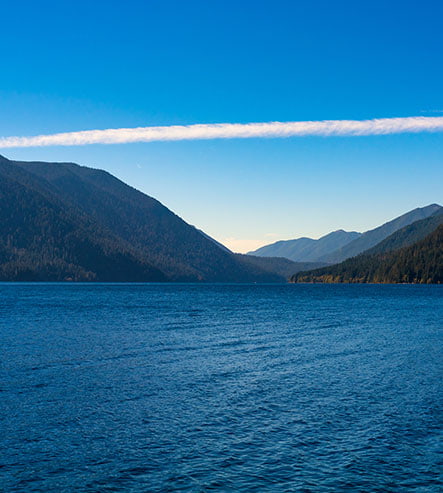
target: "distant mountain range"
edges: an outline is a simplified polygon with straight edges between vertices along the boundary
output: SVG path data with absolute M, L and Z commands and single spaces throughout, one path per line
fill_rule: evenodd
M 247 282 L 283 282 L 294 272 L 308 267 L 281 259 L 243 259 L 184 221 L 156 200 L 132 188 L 106 172 L 69 163 L 15 162 L 0 156 L 0 281 L 182 281 Z
M 262 257 L 283 257 L 298 262 L 318 262 L 323 257 L 348 244 L 359 237 L 362 233 L 354 232 L 348 232 L 339 230 L 328 234 L 317 240 L 304 237 L 292 240 L 282 240 L 260 248 L 247 254 Z
M 339 230 L 328 234 L 317 240 L 303 238 L 292 240 L 280 241 L 260 248 L 247 254 L 258 256 L 284 257 L 297 262 L 322 262 L 328 264 L 336 264 L 348 258 L 353 257 L 375 246 L 396 231 L 419 220 L 431 216 L 439 211 L 443 211 L 442 207 L 436 204 L 425 207 L 415 209 L 376 228 L 365 233 L 349 232 Z
M 189 282 L 285 282 L 291 277 L 292 281 L 386 282 L 390 279 L 412 279 L 418 283 L 439 279 L 438 235 L 432 236 L 443 221 L 443 208 L 436 204 L 414 210 L 367 233 L 336 231 L 316 240 L 305 238 L 281 242 L 261 248 L 252 255 L 235 254 L 202 231 L 187 223 L 156 200 L 129 186 L 106 172 L 69 163 L 20 162 L 0 157 L 0 281 Z M 408 255 L 420 255 L 420 261 L 408 259 Z M 330 265 L 349 257 L 354 257 L 336 265 Z M 436 266 L 430 262 L 431 257 L 437 261 Z
M 333 264 L 341 262 L 346 259 L 357 255 L 373 247 L 398 230 L 417 221 L 428 217 L 443 209 L 442 207 L 436 204 L 421 208 L 417 208 L 390 221 L 372 230 L 366 232 L 351 242 L 344 246 L 327 255 L 323 256 L 317 260 Z
M 377 245 L 364 253 L 346 260 L 341 263 L 305 272 L 299 272 L 291 277 L 291 282 L 354 283 L 443 283 L 443 212 L 441 208 L 430 217 L 415 222 L 395 232 Z
M 425 219 L 419 220 L 411 224 L 400 229 L 375 246 L 364 252 L 366 254 L 372 254 L 385 253 L 409 246 L 423 239 L 427 236 L 435 231 L 443 222 L 443 208 L 438 208 L 435 213 Z

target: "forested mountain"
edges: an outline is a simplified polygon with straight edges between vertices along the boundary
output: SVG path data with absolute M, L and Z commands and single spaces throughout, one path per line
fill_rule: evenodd
M 201 231 L 188 224 L 156 200 L 125 184 L 107 172 L 67 163 L 14 162 L 0 156 L 0 280 L 47 281 L 71 280 L 76 281 L 202 281 L 225 282 L 281 282 L 300 270 L 317 268 L 326 262 L 293 262 L 287 259 L 234 254 Z M 443 208 L 435 204 L 422 209 L 417 209 L 375 230 L 362 234 L 337 231 L 317 240 L 299 239 L 291 246 L 300 258 L 311 259 L 338 244 L 345 245 L 337 251 L 342 254 L 362 247 L 362 238 L 365 247 L 379 238 L 386 240 L 374 248 L 371 253 L 381 255 L 393 248 L 409 245 L 442 223 Z M 393 230 L 398 232 L 386 239 L 386 233 Z M 427 218 L 410 225 L 413 218 Z
M 247 254 L 262 257 L 282 257 L 287 258 L 296 262 L 318 262 L 320 258 L 332 252 L 358 238 L 362 234 L 357 232 L 347 232 L 342 230 L 338 230 L 330 233 L 317 240 L 305 237 L 292 240 L 282 240 L 260 248 Z
M 67 163 L 17 162 L 0 157 L 0 280 L 67 280 L 120 281 L 164 281 L 278 282 L 286 280 L 283 276 L 271 271 L 267 261 L 265 268 L 246 262 L 220 246 L 181 219 L 156 200 L 132 188 L 106 172 Z
M 443 212 L 441 205 L 433 204 L 426 207 L 415 209 L 384 224 L 372 230 L 362 233 L 339 230 L 328 234 L 317 240 L 306 237 L 292 240 L 279 241 L 248 253 L 250 255 L 265 257 L 283 257 L 298 262 L 318 262 L 326 264 L 335 264 L 369 250 L 395 232 L 419 220 L 424 219 L 439 213 Z M 416 238 L 412 232 L 408 243 L 406 239 L 404 245 L 402 245 L 400 239 L 394 240 L 399 242 L 397 247 L 410 244 L 422 237 L 418 231 Z
M 327 255 L 323 256 L 317 260 L 332 264 L 341 262 L 346 259 L 360 254 L 368 250 L 376 245 L 398 230 L 413 223 L 414 222 L 431 216 L 439 211 L 443 211 L 441 205 L 434 204 L 421 208 L 417 208 L 382 225 L 372 230 L 366 232 L 348 244 Z
M 166 276 L 159 270 L 148 263 L 137 258 L 131 247 L 96 224 L 83 214 L 68 207 L 53 195 L 45 184 L 19 169 L 14 169 L 4 160 L 0 160 L 0 280 L 19 280 L 46 281 L 66 279 L 79 280 L 122 281 L 120 280 L 139 281 L 147 279 L 158 281 L 166 280 Z
M 384 253 L 408 246 L 409 246 L 424 238 L 437 229 L 438 226 L 443 223 L 443 209 L 439 209 L 436 213 L 429 217 L 415 222 L 397 231 L 372 248 L 364 252 L 366 254 L 371 254 Z
M 436 230 L 421 240 L 409 246 L 385 253 L 363 254 L 346 260 L 342 263 L 311 271 L 301 272 L 292 276 L 291 282 L 300 282 L 341 283 L 443 283 L 443 224 L 439 225 Z

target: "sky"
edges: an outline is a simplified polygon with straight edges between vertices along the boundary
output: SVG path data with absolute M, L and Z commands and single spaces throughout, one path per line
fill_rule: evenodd
M 4 138 L 123 128 L 308 121 L 443 117 L 443 4 L 440 0 L 402 1 L 193 0 L 97 1 L 32 1 L 8 2 L 1 0 L 2 12 L 0 99 L 0 143 Z M 194 138 L 187 140 L 78 145 L 56 145 L 0 148 L 0 153 L 10 159 L 68 161 L 106 170 L 158 200 L 186 220 L 236 251 L 245 252 L 274 241 L 305 236 L 316 238 L 336 229 L 366 231 L 413 208 L 443 202 L 443 131 L 378 135 L 337 135 L 255 136 L 248 138 Z

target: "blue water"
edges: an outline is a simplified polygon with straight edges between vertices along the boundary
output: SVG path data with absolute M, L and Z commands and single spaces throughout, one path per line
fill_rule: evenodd
M 0 285 L 0 482 L 2 491 L 46 492 L 175 491 L 309 491 L 316 492 L 347 491 L 442 491 L 442 372 L 443 286 L 307 285 Z

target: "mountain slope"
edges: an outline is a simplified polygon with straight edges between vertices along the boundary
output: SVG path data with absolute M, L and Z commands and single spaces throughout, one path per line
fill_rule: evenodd
M 294 262 L 286 258 L 280 257 L 260 257 L 247 254 L 235 254 L 236 257 L 243 262 L 251 266 L 258 267 L 267 271 L 279 274 L 288 280 L 290 276 L 297 272 L 323 267 L 326 264 L 314 262 Z
M 230 253 L 234 253 L 231 250 L 224 245 L 213 238 L 200 229 L 196 228 L 199 233 L 212 242 L 220 248 L 226 252 Z
M 424 219 L 443 209 L 440 205 L 434 204 L 425 207 L 415 209 L 386 223 L 381 226 L 366 232 L 356 239 L 344 246 L 329 254 L 325 255 L 317 260 L 331 264 L 341 262 L 346 259 L 360 254 L 373 247 L 385 239 L 393 233 L 404 227 L 409 225 L 418 220 Z
M 27 276 L 46 280 L 49 265 L 59 265 L 58 270 L 47 280 L 62 280 L 66 278 L 97 280 L 155 280 L 237 282 L 283 282 L 285 278 L 275 272 L 244 262 L 185 222 L 156 200 L 132 188 L 106 172 L 68 163 L 14 162 L 1 157 L 0 178 L 5 207 L 1 209 L 0 238 L 4 263 L 17 262 L 17 252 L 21 251 L 20 263 L 28 257 L 27 266 L 35 270 Z M 21 277 L 14 269 L 4 267 L 10 280 Z M 9 229 L 3 225 L 8 214 L 11 223 Z M 103 263 L 102 271 L 96 272 L 96 263 Z M 6 194 L 11 187 L 16 189 L 15 195 Z M 31 223 L 30 229 L 23 228 L 23 222 Z M 107 267 L 103 254 L 112 265 Z M 87 264 L 88 259 L 98 259 L 91 264 Z M 125 279 L 126 272 L 135 274 Z M 33 208 L 28 207 L 27 203 L 33 204 Z M 52 211 L 48 217 L 47 209 Z
M 324 236 L 317 240 L 309 238 L 301 238 L 292 240 L 280 241 L 274 243 L 260 248 L 255 251 L 247 253 L 250 255 L 265 257 L 284 257 L 297 262 L 316 262 L 322 257 L 349 243 L 359 237 L 361 233 L 355 232 L 347 232 L 342 230 L 338 230 Z
M 363 254 L 346 260 L 342 263 L 313 271 L 301 272 L 292 276 L 291 282 L 300 282 L 343 283 L 443 283 L 443 224 L 440 224 L 434 232 L 412 245 L 389 252 L 370 255 Z
M 103 229 L 83 215 L 68 208 L 51 193 L 50 188 L 25 172 L 11 168 L 10 164 L 0 161 L 0 280 L 33 281 L 56 281 L 68 279 L 79 281 L 163 281 L 167 278 L 161 271 L 149 264 L 138 259 L 130 247 L 107 231 Z
M 364 252 L 364 254 L 372 255 L 370 254 L 384 253 L 408 246 L 409 246 L 423 239 L 437 229 L 438 226 L 443 223 L 443 210 L 439 210 L 430 217 L 415 222 L 397 231 L 372 248 Z

